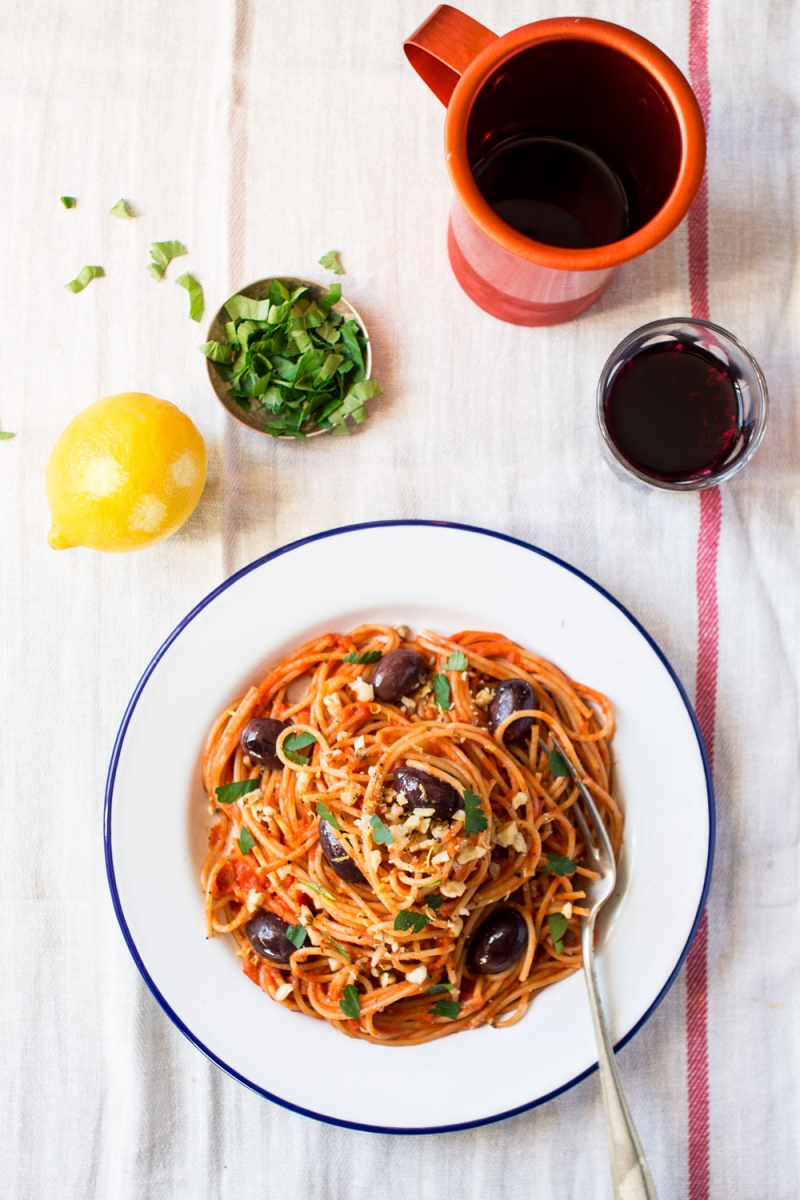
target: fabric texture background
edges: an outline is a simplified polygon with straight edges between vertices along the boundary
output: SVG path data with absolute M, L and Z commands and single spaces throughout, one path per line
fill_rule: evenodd
M 509 532 L 565 558 L 613 592 L 657 639 L 691 692 L 697 670 L 699 497 L 641 491 L 617 481 L 600 457 L 594 418 L 594 385 L 607 354 L 635 325 L 690 310 L 687 226 L 621 274 L 601 301 L 579 320 L 550 330 L 522 329 L 495 322 L 463 296 L 449 270 L 444 239 L 450 191 L 442 154 L 443 109 L 405 62 L 401 42 L 429 12 L 429 0 L 307 2 L 8 0 L 0 31 L 0 135 L 4 168 L 0 243 L 5 359 L 0 425 L 18 436 L 0 444 L 0 793 L 5 814 L 0 866 L 3 1001 L 0 1007 L 0 1189 L 6 1197 L 117 1200 L 402 1200 L 498 1200 L 611 1195 L 600 1088 L 596 1076 L 543 1107 L 498 1125 L 451 1135 L 404 1138 L 335 1129 L 280 1109 L 227 1078 L 185 1041 L 152 1000 L 125 947 L 112 911 L 103 865 L 102 806 L 106 765 L 126 702 L 151 655 L 184 614 L 230 573 L 272 548 L 330 526 L 396 516 L 456 520 Z M 717 861 L 707 912 L 709 1185 L 690 1173 L 685 973 L 618 1062 L 661 1197 L 793 1200 L 800 1194 L 798 1143 L 798 744 L 800 419 L 797 406 L 800 10 L 788 0 L 708 0 L 710 317 L 739 335 L 760 361 L 771 388 L 771 425 L 751 466 L 721 491 L 716 714 Z M 356 437 L 269 444 L 232 425 L 210 392 L 186 293 L 145 273 L 150 241 L 181 238 L 191 251 L 178 265 L 203 281 L 209 315 L 238 285 L 279 272 L 320 278 L 319 255 L 341 248 L 346 292 L 368 321 L 383 396 Z M 196 421 L 210 450 L 209 482 L 199 509 L 178 535 L 148 551 L 119 556 L 49 550 L 43 468 L 62 426 L 88 402 L 124 389 L 148 391 L 174 401 Z M 581 13 L 631 26 L 689 71 L 691 1 L 582 0 Z M 471 0 L 469 13 L 496 31 L 574 10 L 569 0 Z M 84 263 L 103 263 L 107 275 L 76 296 L 63 289 Z M 141 214 L 129 223 L 106 216 L 121 195 Z M 79 197 L 69 213 L 58 202 L 63 193 Z

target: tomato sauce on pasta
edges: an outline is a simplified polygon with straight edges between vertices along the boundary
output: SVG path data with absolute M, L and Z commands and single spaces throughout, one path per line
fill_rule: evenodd
M 583 840 L 571 813 L 579 793 L 551 739 L 555 738 L 593 796 L 618 856 L 624 819 L 611 793 L 612 705 L 605 696 L 568 678 L 558 667 L 499 634 L 469 630 L 447 638 L 426 630 L 414 637 L 406 627 L 368 624 L 347 633 L 325 633 L 288 654 L 213 723 L 204 749 L 203 776 L 213 820 L 201 875 L 208 935 L 232 935 L 246 974 L 272 998 L 292 1010 L 326 1020 L 345 1034 L 385 1045 L 412 1045 L 482 1025 L 505 1026 L 521 1019 L 538 990 L 573 973 L 580 965 L 580 924 L 590 871 L 582 866 Z

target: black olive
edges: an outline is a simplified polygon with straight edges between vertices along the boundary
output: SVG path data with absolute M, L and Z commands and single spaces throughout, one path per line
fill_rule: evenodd
M 499 682 L 489 708 L 489 726 L 493 733 L 513 712 L 536 708 L 534 691 L 527 681 L 520 679 L 512 679 Z M 520 745 L 530 735 L 533 719 L 528 716 L 510 723 L 506 729 L 503 738 L 504 743 L 510 745 Z
M 288 964 L 291 954 L 297 949 L 285 935 L 290 925 L 273 912 L 261 909 L 245 924 L 245 931 L 253 949 L 259 956 L 271 962 L 284 965 Z
M 422 655 L 413 649 L 396 649 L 386 654 L 375 667 L 371 680 L 375 698 L 383 702 L 394 702 L 407 695 L 419 686 L 429 671 L 428 665 Z
M 354 884 L 366 885 L 367 881 L 354 861 L 348 855 L 343 845 L 336 836 L 327 822 L 321 818 L 319 825 L 319 835 L 320 845 L 324 856 L 335 873 L 346 882 Z
M 494 975 L 506 971 L 519 959 L 527 948 L 528 934 L 526 922 L 518 910 L 511 908 L 498 908 L 479 926 L 471 941 L 468 952 L 469 966 L 474 973 L 481 975 Z
M 436 820 L 449 821 L 458 810 L 464 808 L 464 799 L 455 788 L 422 770 L 404 765 L 393 770 L 395 789 L 405 795 L 408 803 L 412 809 L 425 808 L 433 808 Z
M 275 719 L 253 718 L 245 727 L 240 736 L 240 744 L 243 751 L 252 762 L 272 770 L 283 769 L 283 764 L 276 754 L 276 742 L 281 733 L 288 727 L 285 723 Z

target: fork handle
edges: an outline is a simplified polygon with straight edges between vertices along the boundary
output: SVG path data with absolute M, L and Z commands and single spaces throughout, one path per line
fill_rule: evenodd
M 614 1053 L 609 1037 L 598 991 L 593 950 L 594 922 L 583 921 L 581 939 L 583 964 L 597 1044 L 599 1071 L 604 1104 L 615 1200 L 657 1200 L 657 1194 L 642 1147 L 623 1093 Z

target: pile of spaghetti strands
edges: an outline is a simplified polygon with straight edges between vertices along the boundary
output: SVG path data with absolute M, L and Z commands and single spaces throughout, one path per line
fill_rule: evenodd
M 590 871 L 579 865 L 584 847 L 571 811 L 579 795 L 571 778 L 558 770 L 538 742 L 553 733 L 590 791 L 619 854 L 624 820 L 610 792 L 613 710 L 607 698 L 567 678 L 558 668 L 498 634 L 467 630 L 448 639 L 426 631 L 414 639 L 403 626 L 364 625 L 347 634 L 329 633 L 303 645 L 272 668 L 262 683 L 220 714 L 208 737 L 202 770 L 214 819 L 202 875 L 209 935 L 232 933 L 246 974 L 272 998 L 293 1010 L 327 1020 L 345 1034 L 381 1044 L 412 1045 L 487 1023 L 500 1027 L 519 1020 L 538 991 L 580 967 L 580 922 Z M 499 908 L 517 910 L 527 926 L 527 945 L 514 965 L 494 975 L 477 973 L 470 967 L 470 945 L 481 925 Z M 464 807 L 443 822 L 427 809 L 412 812 L 394 784 L 393 770 L 403 764 L 426 772 L 470 798 L 473 833 L 469 835 Z M 504 745 L 508 719 L 491 732 L 487 709 L 500 680 L 527 680 L 535 695 L 531 735 L 521 747 Z M 399 648 L 418 650 L 429 666 L 428 677 L 397 703 L 380 703 L 373 694 L 374 659 Z M 262 909 L 278 915 L 303 941 L 283 965 L 255 953 L 244 927 Z M 239 737 L 252 718 L 273 718 L 285 723 L 275 749 L 283 769 L 261 769 L 244 754 Z M 321 851 L 321 811 L 333 819 L 338 841 L 364 877 L 360 885 L 343 880 Z M 232 804 L 220 804 L 215 789 L 248 778 L 259 786 Z M 304 753 L 286 753 L 284 742 L 306 742 Z M 444 669 L 454 659 L 464 670 Z

